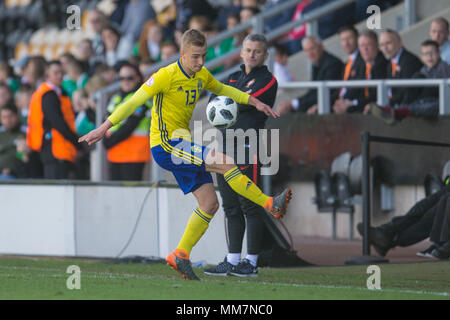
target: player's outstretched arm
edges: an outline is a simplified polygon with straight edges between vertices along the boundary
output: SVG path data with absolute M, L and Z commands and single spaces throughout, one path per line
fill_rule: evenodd
M 228 85 L 222 84 L 216 80 L 217 86 L 211 90 L 214 94 L 227 96 L 231 98 L 235 101 L 239 103 L 248 104 L 254 106 L 258 110 L 265 113 L 267 116 L 271 116 L 275 118 L 280 117 L 280 114 L 272 109 L 272 108 L 259 100 L 259 99 L 255 98 L 248 94 Z M 249 97 L 247 102 L 247 96 Z
M 132 97 L 117 107 L 114 111 L 102 125 L 83 136 L 77 141 L 80 143 L 86 141 L 90 145 L 94 144 L 103 138 L 109 128 L 118 123 L 119 123 L 129 117 L 138 107 L 142 105 L 148 100 L 153 97 L 147 93 L 143 84 L 133 95 Z
M 248 104 L 255 106 L 255 108 L 259 111 L 264 112 L 267 116 L 271 116 L 275 118 L 281 117 L 280 116 L 280 114 L 274 110 L 269 106 L 262 102 L 258 99 L 251 96 L 250 97 L 248 101 Z
M 112 127 L 113 125 L 110 120 L 107 119 L 102 125 L 83 136 L 79 138 L 78 143 L 87 142 L 89 146 L 97 142 L 103 138 L 108 129 Z

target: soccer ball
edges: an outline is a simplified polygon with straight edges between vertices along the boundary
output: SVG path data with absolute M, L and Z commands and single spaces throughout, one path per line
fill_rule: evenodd
M 206 113 L 208 121 L 214 126 L 219 129 L 223 129 L 228 128 L 235 124 L 237 120 L 238 114 L 238 107 L 235 101 L 228 97 L 224 96 L 217 96 L 207 104 Z

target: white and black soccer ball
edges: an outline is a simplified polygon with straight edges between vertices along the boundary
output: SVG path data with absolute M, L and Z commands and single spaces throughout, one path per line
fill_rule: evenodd
M 223 129 L 228 128 L 235 124 L 237 120 L 238 114 L 238 107 L 235 101 L 228 97 L 224 96 L 217 96 L 207 104 L 206 113 L 208 121 L 214 126 L 219 129 Z

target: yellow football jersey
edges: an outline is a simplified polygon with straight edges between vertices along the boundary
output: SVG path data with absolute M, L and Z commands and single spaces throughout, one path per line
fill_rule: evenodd
M 154 106 L 152 110 L 152 117 L 150 133 L 150 141 L 151 147 L 157 146 L 170 139 L 181 136 L 185 139 L 189 139 L 190 135 L 189 124 L 195 106 L 203 91 L 206 90 L 210 91 L 217 95 L 226 95 L 233 99 L 239 103 L 247 103 L 249 98 L 248 94 L 229 86 L 223 84 L 214 78 L 210 72 L 204 67 L 198 72 L 192 76 L 189 76 L 182 67 L 181 61 L 179 60 L 166 67 L 160 69 L 150 77 L 142 87 L 149 95 L 154 97 Z

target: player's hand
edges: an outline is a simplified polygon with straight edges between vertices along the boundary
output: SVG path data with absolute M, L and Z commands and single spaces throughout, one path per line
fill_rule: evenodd
M 251 96 L 250 97 L 249 103 L 255 106 L 255 108 L 259 111 L 264 113 L 268 116 L 272 116 L 272 117 L 276 118 L 280 117 L 280 114 L 272 109 L 272 108 L 259 100 Z
M 91 131 L 87 134 L 79 138 L 78 143 L 87 142 L 89 146 L 90 146 L 95 143 L 102 139 L 105 133 L 101 128 L 101 127 L 98 128 Z
M 89 146 L 90 146 L 95 143 L 102 139 L 108 129 L 112 127 L 112 123 L 108 120 L 106 120 L 101 126 L 91 131 L 87 134 L 79 138 L 78 143 L 87 142 Z

